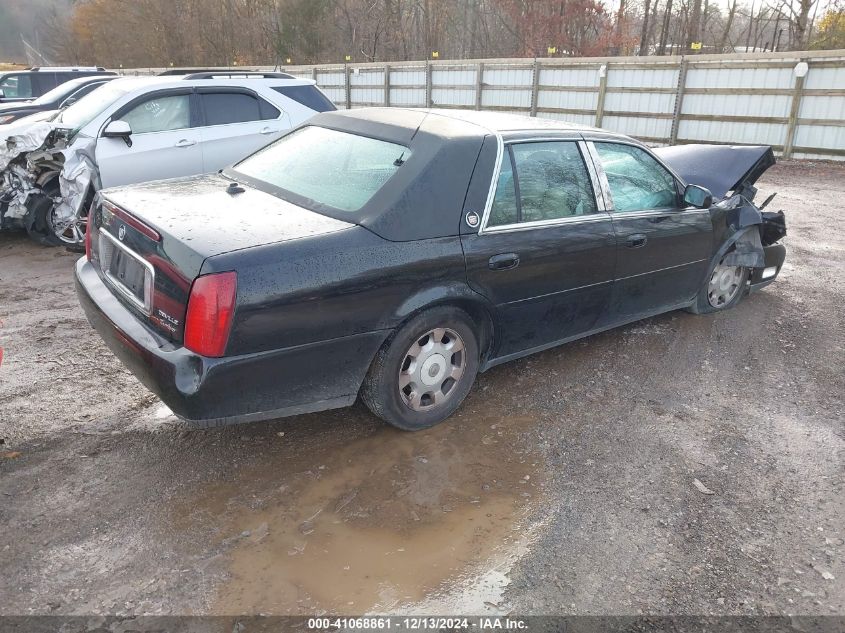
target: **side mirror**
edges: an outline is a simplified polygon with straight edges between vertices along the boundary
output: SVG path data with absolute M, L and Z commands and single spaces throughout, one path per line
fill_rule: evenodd
M 686 186 L 683 197 L 685 204 L 699 208 L 709 208 L 713 202 L 713 197 L 711 192 L 706 188 L 693 184 L 691 184 Z
M 108 138 L 128 138 L 132 133 L 131 126 L 127 122 L 120 120 L 114 120 L 107 125 L 103 131 L 102 136 Z
M 128 122 L 120 120 L 114 120 L 107 125 L 103 131 L 102 136 L 106 138 L 122 138 L 128 147 L 132 147 L 132 141 L 131 137 L 132 133 L 131 127 Z
M 68 107 L 74 104 L 77 100 L 75 97 L 70 97 L 61 104 L 60 108 L 63 109 Z

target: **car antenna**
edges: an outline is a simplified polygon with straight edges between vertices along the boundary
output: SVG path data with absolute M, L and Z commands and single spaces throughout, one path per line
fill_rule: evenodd
M 404 151 L 403 151 L 399 158 L 396 159 L 393 163 L 394 166 L 401 167 L 404 163 L 405 162 L 404 157 Z

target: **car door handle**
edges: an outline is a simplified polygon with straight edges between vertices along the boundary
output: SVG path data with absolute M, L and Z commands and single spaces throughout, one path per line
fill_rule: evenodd
M 488 265 L 491 270 L 498 271 L 516 268 L 519 264 L 520 260 L 518 254 L 514 253 L 506 253 L 500 254 L 494 256 L 489 259 Z
M 269 127 L 265 127 L 260 130 L 260 134 L 265 135 L 276 133 L 280 131 L 280 130 Z
M 629 248 L 637 248 L 645 246 L 647 242 L 647 236 L 644 234 L 634 234 L 628 236 L 626 240 L 626 246 Z
M 182 139 L 175 143 L 175 147 L 183 148 L 192 146 L 196 144 L 195 140 Z

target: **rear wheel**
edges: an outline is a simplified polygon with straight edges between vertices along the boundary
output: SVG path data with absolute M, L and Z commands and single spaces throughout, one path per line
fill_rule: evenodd
M 441 307 L 425 311 L 409 321 L 383 346 L 374 360 L 361 391 L 362 400 L 375 415 L 403 430 L 420 430 L 433 426 L 449 417 L 459 406 L 471 389 L 478 370 L 478 342 L 474 324 L 468 314 L 457 308 Z
M 695 304 L 689 310 L 698 314 L 717 312 L 728 309 L 736 305 L 741 299 L 745 290 L 749 272 L 746 267 L 726 265 L 723 258 L 714 268 L 697 296 Z

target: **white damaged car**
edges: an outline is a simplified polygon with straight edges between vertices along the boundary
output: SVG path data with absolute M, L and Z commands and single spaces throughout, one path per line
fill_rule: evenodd
M 78 246 L 83 243 L 88 209 L 96 191 L 110 187 L 214 172 L 254 152 L 318 112 L 336 109 L 311 79 L 298 79 L 283 73 L 235 73 L 204 72 L 181 76 L 137 77 L 116 79 L 97 89 L 48 120 L 23 120 L 0 130 L 0 229 L 26 229 L 30 236 L 44 244 Z

